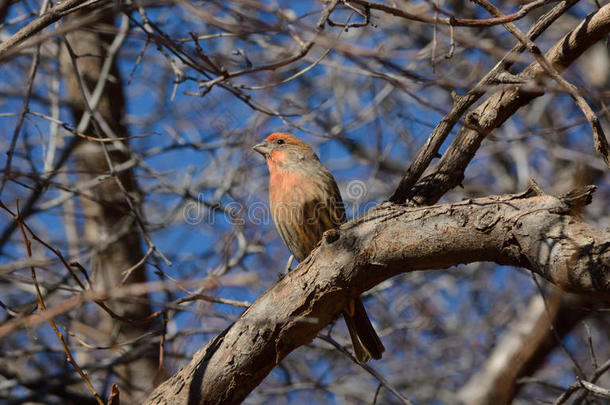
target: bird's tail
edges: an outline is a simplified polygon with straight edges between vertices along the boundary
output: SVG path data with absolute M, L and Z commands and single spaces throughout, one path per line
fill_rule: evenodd
M 361 299 L 358 298 L 351 302 L 343 313 L 344 318 L 351 338 L 355 356 L 359 363 L 365 363 L 372 359 L 380 359 L 385 348 L 372 325 Z

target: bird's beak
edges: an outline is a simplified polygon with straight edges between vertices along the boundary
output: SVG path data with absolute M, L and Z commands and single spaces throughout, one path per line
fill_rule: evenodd
M 270 150 L 268 143 L 265 141 L 266 142 L 262 142 L 254 146 L 253 149 L 254 150 L 264 156 L 266 156 L 269 154 Z

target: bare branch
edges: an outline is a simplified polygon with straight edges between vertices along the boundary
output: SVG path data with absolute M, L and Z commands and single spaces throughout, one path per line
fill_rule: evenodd
M 545 195 L 530 197 L 519 195 L 497 196 L 426 208 L 412 209 L 385 203 L 345 224 L 333 233 L 338 234 L 321 244 L 308 258 L 260 297 L 237 322 L 198 352 L 187 366 L 155 390 L 147 403 L 158 404 L 171 402 L 181 404 L 238 403 L 292 350 L 312 340 L 320 329 L 333 320 L 343 309 L 349 300 L 383 280 L 406 271 L 442 268 L 481 260 L 529 268 L 561 288 L 567 290 L 610 297 L 610 234 L 598 233 L 571 215 L 569 206 L 560 199 Z M 318 319 L 316 323 L 300 322 L 301 318 Z M 278 308 L 277 301 L 285 304 Z
M 525 50 L 525 46 L 519 42 L 478 82 L 476 86 L 463 96 L 457 96 L 451 111 L 440 121 L 400 181 L 399 185 L 389 200 L 393 202 L 401 202 L 407 199 L 411 188 L 421 176 L 434 158 L 440 156 L 439 151 L 441 146 L 461 117 L 479 98 L 485 94 L 485 89 L 496 81 L 498 76 L 502 74 L 512 65 L 514 57 Z M 568 0 L 560 3 L 552 10 L 543 16 L 528 32 L 528 38 L 535 39 L 558 18 L 573 5 L 578 1 Z
M 465 121 L 469 128 L 462 128 L 436 167 L 434 172 L 417 183 L 412 190 L 408 192 L 407 197 L 412 199 L 418 204 L 427 204 L 434 203 L 448 190 L 460 184 L 464 176 L 464 171 L 474 156 L 481 143 L 489 133 L 502 124 L 520 108 L 545 93 L 538 89 L 530 89 L 526 86 L 515 86 L 502 89 L 491 95 L 487 101 L 468 114 Z M 610 32 L 610 4 L 606 4 L 595 13 L 589 16 L 547 52 L 545 56 L 558 72 L 562 72 L 586 50 Z M 543 73 L 544 69 L 537 63 L 532 63 L 520 74 L 524 77 L 534 78 Z M 405 190 L 399 186 L 400 191 Z
M 104 4 L 108 0 L 66 0 L 59 3 L 45 12 L 39 17 L 31 22 L 9 38 L 4 41 L 0 42 L 0 62 L 14 52 L 14 48 L 21 43 L 41 31 L 48 26 L 57 21 L 64 16 L 78 10 L 79 6 L 86 4 Z

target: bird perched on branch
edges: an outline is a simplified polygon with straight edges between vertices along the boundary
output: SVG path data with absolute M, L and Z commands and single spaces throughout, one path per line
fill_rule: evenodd
M 265 141 L 254 146 L 253 149 L 264 156 L 270 173 L 269 192 L 270 207 L 273 220 L 282 239 L 290 251 L 298 261 L 304 260 L 322 238 L 324 232 L 338 226 L 346 221 L 345 210 L 338 187 L 332 174 L 323 166 L 314 152 L 306 143 L 291 134 L 281 133 L 272 133 Z M 361 364 L 373 359 L 380 359 L 385 349 L 372 325 L 361 300 L 357 298 L 348 305 L 343 314 L 352 342 L 356 358 Z

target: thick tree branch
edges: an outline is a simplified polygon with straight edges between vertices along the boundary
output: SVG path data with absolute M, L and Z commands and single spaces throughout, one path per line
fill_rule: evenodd
M 574 207 L 587 202 L 591 192 L 591 188 L 562 199 L 546 195 L 528 197 L 529 193 L 482 198 L 463 202 L 416 209 L 384 203 L 335 230 L 328 231 L 320 245 L 308 258 L 260 297 L 236 323 L 198 352 L 187 366 L 158 388 L 149 398 L 149 403 L 157 404 L 170 403 L 198 404 L 219 403 L 239 403 L 291 351 L 309 342 L 343 310 L 348 300 L 388 278 L 404 272 L 444 268 L 477 261 L 488 261 L 531 269 L 564 290 L 610 297 L 610 234 L 597 232 L 572 213 Z

